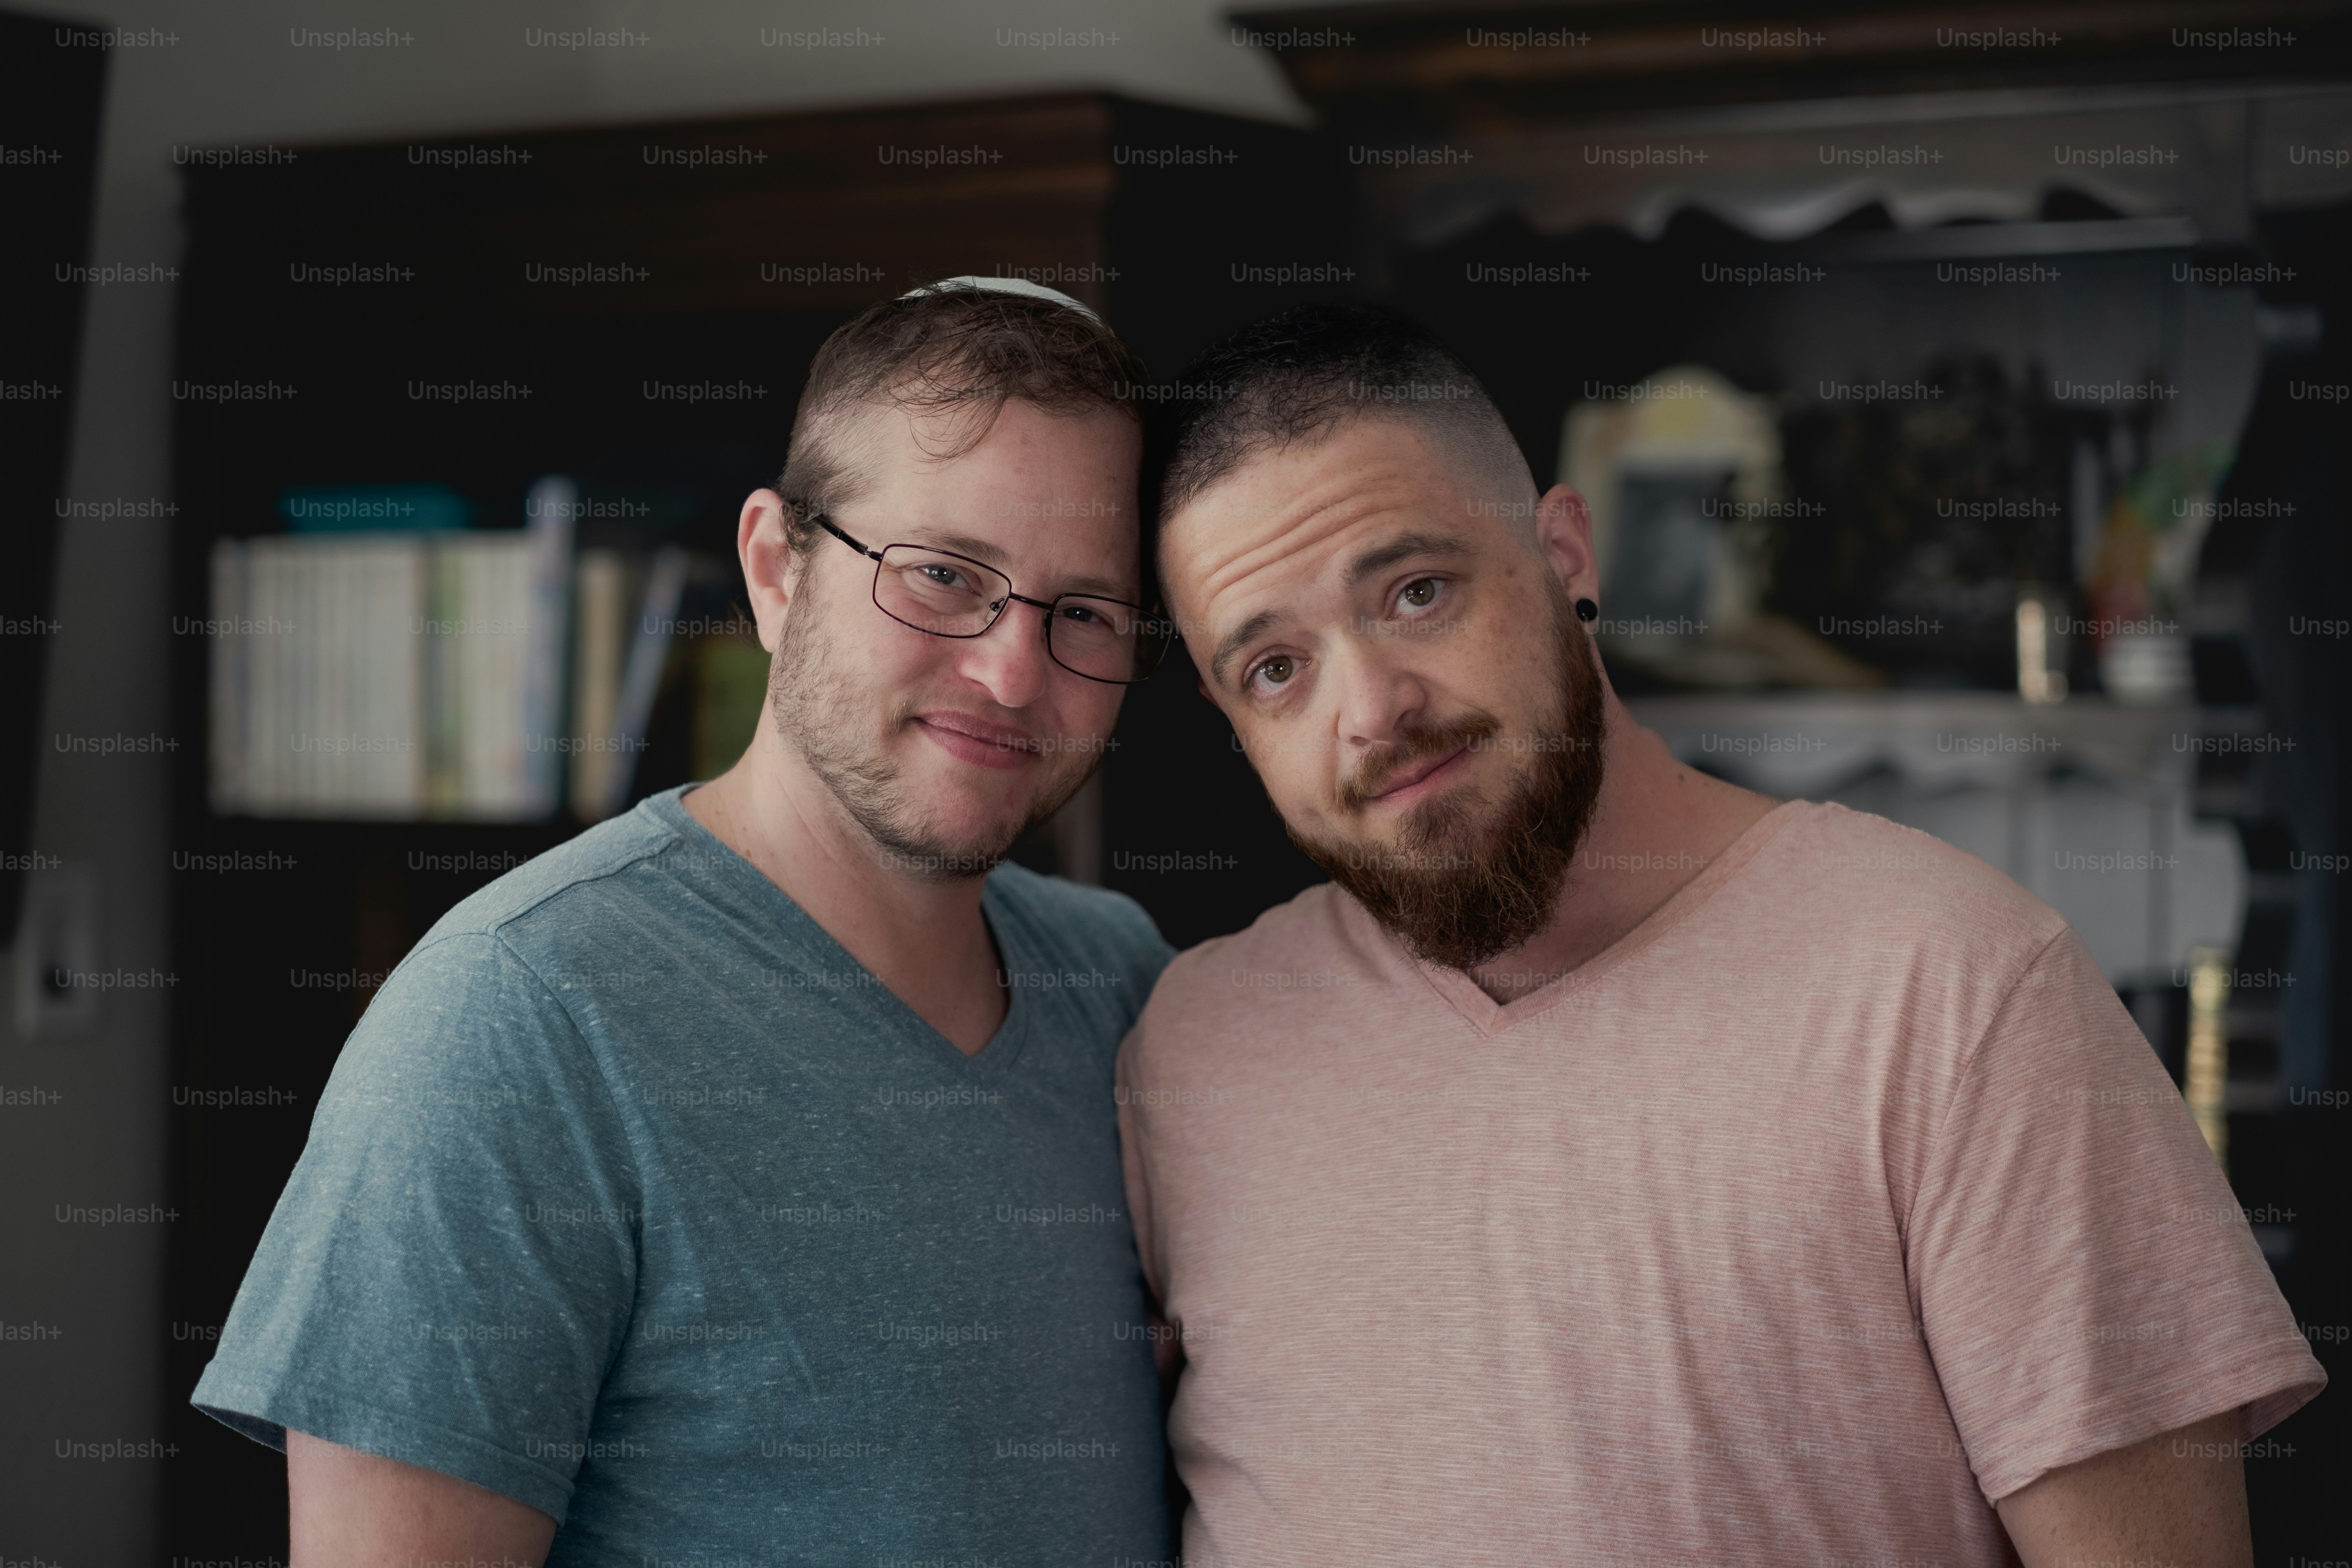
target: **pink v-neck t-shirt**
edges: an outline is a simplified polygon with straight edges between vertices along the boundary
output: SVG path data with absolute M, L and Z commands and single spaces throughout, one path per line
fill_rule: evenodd
M 1785 1563 L 1904 1568 L 2014 1562 L 1990 1504 L 2049 1470 L 2237 1408 L 2252 1440 L 2325 1384 L 2225 1180 L 2160 1065 L 2067 924 L 2000 873 L 1923 834 L 1830 805 L 1776 808 L 1617 945 L 1546 988 L 1498 1006 L 1461 974 L 1416 963 L 1352 900 L 1326 885 L 1175 961 L 1122 1049 L 1118 1087 L 1129 1198 L 1145 1273 L 1186 1356 L 1169 1434 L 1191 1500 L 1182 1542 L 1190 1568 L 1531 1563 L 1619 1568 Z

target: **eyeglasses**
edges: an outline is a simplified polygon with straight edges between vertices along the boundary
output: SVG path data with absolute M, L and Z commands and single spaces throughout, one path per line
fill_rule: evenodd
M 1151 675 L 1173 640 L 1173 623 L 1133 604 L 1089 595 L 1063 594 L 1047 602 L 1018 595 L 1004 574 L 970 558 L 924 546 L 899 542 L 871 550 L 819 513 L 813 520 L 840 542 L 877 563 L 871 597 L 877 607 L 900 623 L 935 637 L 976 638 L 989 630 L 1012 601 L 1044 609 L 1045 650 L 1057 665 L 1085 679 L 1108 684 L 1138 684 Z

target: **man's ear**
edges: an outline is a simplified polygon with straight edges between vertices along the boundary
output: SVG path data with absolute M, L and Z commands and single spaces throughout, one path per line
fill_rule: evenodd
M 1591 511 L 1584 499 L 1568 485 L 1557 485 L 1540 498 L 1536 513 L 1537 544 L 1570 596 L 1599 598 L 1600 572 L 1593 544 Z
M 786 606 L 797 583 L 798 563 L 791 545 L 784 502 L 775 490 L 761 488 L 748 497 L 739 516 L 738 542 L 739 558 L 761 646 L 772 655 L 780 639 Z

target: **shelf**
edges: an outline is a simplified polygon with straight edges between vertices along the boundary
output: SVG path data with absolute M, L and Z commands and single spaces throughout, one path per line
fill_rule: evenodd
M 1801 243 L 1799 248 L 1811 258 L 1847 264 L 1888 264 L 2086 255 L 2192 248 L 2200 239 L 2195 223 L 2182 216 L 2057 222 L 1950 225 L 1924 229 L 1830 236 Z
M 2007 692 L 1897 689 L 1873 691 L 1777 691 L 1744 694 L 1682 694 L 1630 699 L 1624 706 L 1638 721 L 1660 733 L 1680 760 L 1701 763 L 1770 793 L 1809 795 L 1834 788 L 1875 766 L 1892 766 L 1910 779 L 1939 786 L 2003 785 L 2061 767 L 2123 780 L 2185 771 L 2189 753 L 2173 753 L 2165 743 L 2169 733 L 2207 730 L 2207 714 L 2193 706 L 2134 707 L 2091 696 L 2037 706 Z

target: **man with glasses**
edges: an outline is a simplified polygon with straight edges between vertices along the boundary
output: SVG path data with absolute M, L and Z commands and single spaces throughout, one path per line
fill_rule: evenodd
M 1165 627 L 1145 616 L 1135 508 L 1142 366 L 1082 305 L 1034 286 L 959 279 L 876 307 L 829 339 L 811 367 L 782 481 L 743 505 L 738 551 L 772 672 L 768 710 L 744 758 L 715 782 L 656 796 L 494 883 L 436 924 L 381 990 L 345 1049 L 194 1403 L 288 1454 L 295 1562 L 1103 1563 L 1168 1556 L 1158 1395 L 1111 1108 L 1113 1053 L 1171 953 L 1134 904 L 1001 864 L 1018 837 L 1064 805 L 1098 765 L 1125 689 L 1158 662 Z

